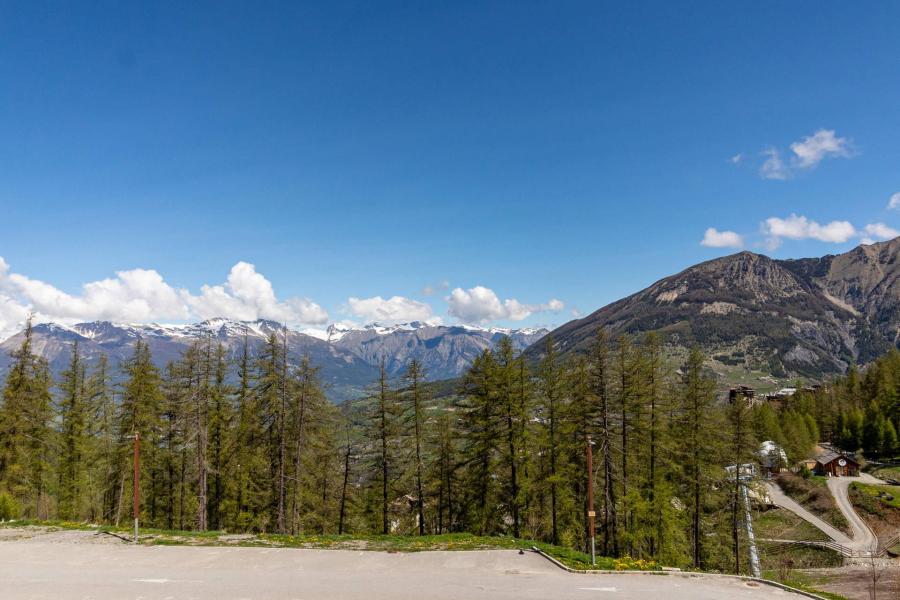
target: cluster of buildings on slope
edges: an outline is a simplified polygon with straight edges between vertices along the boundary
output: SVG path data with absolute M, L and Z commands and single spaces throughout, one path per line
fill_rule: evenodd
M 854 453 L 844 451 L 825 443 L 816 446 L 813 456 L 803 460 L 796 464 L 793 469 L 789 469 L 787 456 L 782 448 L 772 441 L 766 441 L 761 444 L 758 454 L 762 476 L 771 477 L 786 470 L 798 471 L 804 467 L 816 475 L 837 477 L 846 476 L 859 476 L 860 464 Z
M 798 463 L 793 470 L 798 470 L 804 467 L 816 475 L 827 476 L 855 476 L 859 475 L 860 465 L 854 453 L 843 451 L 829 444 L 822 444 L 817 446 L 813 456 Z M 764 395 L 758 396 L 753 388 L 742 385 L 730 389 L 728 396 L 729 403 L 744 401 L 751 407 L 759 406 L 765 403 L 780 403 L 797 393 L 798 388 L 789 387 Z M 789 468 L 786 452 L 773 441 L 766 441 L 761 444 L 758 454 L 762 475 L 773 476 Z M 817 384 L 812 386 L 801 388 L 805 392 L 819 392 L 823 387 Z
M 751 407 L 759 406 L 765 403 L 775 403 L 780 404 L 783 400 L 792 396 L 800 390 L 813 393 L 821 390 L 822 386 L 818 384 L 805 387 L 799 389 L 794 387 L 786 387 L 776 391 L 763 395 L 757 395 L 755 389 L 749 386 L 741 385 L 731 388 L 728 393 L 728 400 L 730 404 L 740 400 L 745 402 Z

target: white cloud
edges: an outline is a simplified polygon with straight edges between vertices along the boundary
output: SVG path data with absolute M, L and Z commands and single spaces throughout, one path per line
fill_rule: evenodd
M 0 340 L 4 339 L 16 331 L 21 329 L 29 313 L 28 307 L 13 298 L 7 290 L 8 284 L 7 275 L 9 270 L 9 266 L 4 259 L 0 256 Z
M 862 244 L 872 244 L 876 241 L 892 239 L 900 235 L 899 231 L 881 222 L 868 224 L 860 230 L 847 221 L 833 221 L 824 225 L 792 213 L 788 218 L 769 217 L 761 226 L 762 233 L 766 236 L 764 245 L 768 250 L 773 251 L 779 247 L 784 239 L 799 240 L 812 239 L 828 243 L 845 243 L 855 238 L 859 238 Z
M 0 337 L 18 329 L 29 312 L 34 312 L 37 321 L 54 321 L 64 323 L 97 320 L 128 322 L 175 321 L 221 317 L 249 320 L 264 318 L 292 324 L 321 324 L 327 321 L 327 312 L 316 303 L 304 298 L 277 299 L 271 283 L 249 263 L 239 262 L 231 270 L 225 285 L 202 285 L 200 295 L 192 295 L 188 290 L 172 288 L 156 270 L 136 269 L 117 272 L 115 277 L 84 284 L 79 295 L 67 294 L 49 283 L 11 272 L 6 262 L 0 256 Z
M 729 160 L 731 163 L 736 165 L 742 162 L 745 158 L 743 153 L 740 153 L 733 155 Z
M 825 242 L 836 243 L 843 243 L 856 236 L 857 232 L 854 226 L 847 221 L 833 221 L 825 225 L 821 225 L 817 222 L 808 220 L 805 216 L 800 216 L 792 214 L 786 219 L 774 217 L 767 218 L 762 227 L 763 233 L 772 238 L 784 238 L 796 240 L 809 239 L 814 239 Z
M 896 210 L 900 209 L 900 191 L 892 195 L 889 200 L 888 209 Z
M 508 299 L 501 301 L 494 291 L 484 286 L 476 286 L 467 290 L 460 288 L 454 288 L 446 299 L 449 305 L 448 313 L 465 323 L 485 323 L 496 320 L 506 320 L 521 321 L 535 313 L 548 311 L 557 312 L 564 308 L 564 303 L 556 299 L 552 299 L 545 303 L 539 304 L 524 304 L 515 299 Z
M 770 148 L 762 152 L 762 155 L 767 157 L 760 169 L 760 176 L 766 179 L 785 180 L 789 178 L 791 174 L 790 171 L 781 158 L 779 151 L 774 148 Z
M 380 296 L 363 299 L 352 297 L 348 300 L 349 306 L 354 315 L 361 317 L 369 322 L 390 323 L 417 321 L 428 321 L 433 315 L 431 306 L 425 303 L 400 296 L 394 296 L 386 300 Z
M 815 168 L 821 161 L 827 158 L 841 157 L 846 158 L 853 156 L 850 140 L 846 138 L 836 136 L 834 130 L 821 129 L 812 134 L 790 144 L 790 166 L 783 160 L 780 151 L 773 147 L 768 148 L 761 153 L 766 158 L 759 171 L 760 176 L 766 179 L 783 180 L 791 178 L 796 170 L 807 170 Z
M 75 296 L 68 294 L 45 282 L 14 273 L 8 275 L 9 286 L 38 314 L 60 321 L 83 320 L 108 320 L 140 322 L 155 319 L 185 319 L 189 317 L 189 313 L 178 292 L 166 283 L 155 270 L 134 269 L 117 272 L 116 277 L 83 284 L 81 295 Z
M 805 137 L 802 141 L 792 143 L 790 147 L 793 153 L 792 164 L 797 167 L 803 169 L 813 168 L 826 157 L 851 157 L 851 152 L 848 138 L 835 137 L 835 130 L 820 129 L 810 136 Z
M 715 228 L 710 227 L 705 232 L 703 240 L 699 243 L 704 246 L 716 248 L 722 248 L 726 247 L 737 248 L 743 247 L 744 243 L 743 237 L 737 233 L 732 231 L 719 231 Z
M 254 265 L 242 261 L 233 266 L 224 285 L 202 285 L 200 296 L 195 296 L 185 291 L 181 293 L 183 300 L 190 308 L 192 314 L 200 318 L 227 317 L 243 320 L 268 319 L 291 324 L 324 324 L 328 318 L 327 312 L 320 306 L 309 299 L 296 297 L 281 301 L 277 300 L 272 283 L 256 270 Z
M 880 222 L 876 223 L 865 225 L 864 231 L 867 237 L 866 239 L 879 240 L 888 240 L 900 236 L 900 231 L 890 227 L 883 223 Z

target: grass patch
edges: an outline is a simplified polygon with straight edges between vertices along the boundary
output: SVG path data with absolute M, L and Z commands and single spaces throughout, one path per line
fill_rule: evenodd
M 900 486 L 892 486 L 872 485 L 853 482 L 849 491 L 850 500 L 859 514 L 873 530 L 882 544 L 897 534 L 900 529 Z M 896 550 L 892 548 L 892 553 Z
M 851 484 L 852 488 L 858 491 L 862 494 L 876 499 L 881 503 L 894 508 L 900 509 L 900 486 L 876 485 L 872 485 L 855 482 Z
M 755 534 L 758 538 L 818 541 L 828 541 L 828 537 L 819 529 L 786 509 L 776 508 L 754 513 L 754 520 L 753 525 Z

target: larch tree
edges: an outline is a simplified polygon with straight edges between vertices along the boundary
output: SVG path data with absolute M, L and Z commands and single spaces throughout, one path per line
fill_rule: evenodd
M 610 353 L 607 335 L 603 329 L 599 329 L 593 344 L 590 361 L 591 393 L 596 397 L 597 409 L 596 440 L 603 475 L 601 500 L 602 504 L 602 513 L 601 526 L 603 530 L 603 554 L 611 553 L 618 555 L 619 550 L 617 505 L 615 483 L 615 461 L 613 441 L 613 428 L 610 386 L 611 373 L 610 362 Z M 593 506 L 588 510 L 594 510 Z
M 550 505 L 550 539 L 553 544 L 559 544 L 559 516 L 561 483 L 564 479 L 560 463 L 565 460 L 565 454 L 562 450 L 565 438 L 564 424 L 563 389 L 563 379 L 557 358 L 552 335 L 546 337 L 544 357 L 539 367 L 540 398 L 545 442 L 548 458 L 546 481 L 549 487 Z
M 681 442 L 680 458 L 684 477 L 683 481 L 689 497 L 691 563 L 694 568 L 702 568 L 704 563 L 702 519 L 706 497 L 713 479 L 709 472 L 718 466 L 717 460 L 720 454 L 716 423 L 714 384 L 704 373 L 704 358 L 700 351 L 694 347 L 682 369 L 682 378 L 680 394 L 680 416 L 679 431 Z
M 125 380 L 121 387 L 118 416 L 119 468 L 120 485 L 117 497 L 116 523 L 120 519 L 131 491 L 126 485 L 133 481 L 130 457 L 135 434 L 141 434 L 142 464 L 153 465 L 155 458 L 155 452 L 159 422 L 159 410 L 162 403 L 161 380 L 157 367 L 153 364 L 149 347 L 140 338 L 135 344 L 134 352 L 123 368 Z
M 58 505 L 57 511 L 60 518 L 67 520 L 76 520 L 85 516 L 86 498 L 89 439 L 87 425 L 89 416 L 85 385 L 86 374 L 76 338 L 71 350 L 71 356 L 68 368 L 62 374 L 60 411 L 61 432 L 59 444 L 58 470 L 59 474 Z
M 49 518 L 49 499 L 47 495 L 50 476 L 49 460 L 54 442 L 50 425 L 52 414 L 49 370 L 46 361 L 34 353 L 33 340 L 33 330 L 29 318 L 19 348 L 12 353 L 12 364 L 7 374 L 0 411 L 0 488 L 4 488 L 15 498 L 25 504 L 27 513 L 37 518 Z
M 424 535 L 425 531 L 423 474 L 424 467 L 423 447 L 425 420 L 424 397 L 423 382 L 425 375 L 420 361 L 413 359 L 407 369 L 406 376 L 408 384 L 407 396 L 411 417 L 415 448 L 415 472 L 418 531 L 419 535 Z

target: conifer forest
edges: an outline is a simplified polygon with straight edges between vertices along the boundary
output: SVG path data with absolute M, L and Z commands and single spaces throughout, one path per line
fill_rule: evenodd
M 785 449 L 791 464 L 808 456 L 817 441 L 830 441 L 873 458 L 898 453 L 900 355 L 894 350 L 860 374 L 855 370 L 813 391 L 801 391 L 777 406 L 725 402 L 696 349 L 678 366 L 667 361 L 658 336 L 609 338 L 600 329 L 588 353 L 560 359 L 550 338 L 539 361 L 518 356 L 507 339 L 479 356 L 449 394 L 439 394 L 417 361 L 409 362 L 401 377 L 389 378 L 383 369 L 365 398 L 336 405 L 326 400 L 316 367 L 307 359 L 291 364 L 283 340 L 273 334 L 258 353 L 243 351 L 231 359 L 211 339 L 194 343 L 177 361 L 157 369 L 147 345 L 138 341 L 130 360 L 115 373 L 104 358 L 88 363 L 73 344 L 68 367 L 56 382 L 35 350 L 29 327 L 6 378 L 0 409 L 0 510 L 9 516 L 127 525 L 131 520 L 134 434 L 140 435 L 140 525 L 160 529 L 298 534 L 373 534 L 416 535 L 457 532 L 513 536 L 582 549 L 588 544 L 587 511 L 595 510 L 597 553 L 707 569 L 741 571 L 738 490 L 725 466 L 755 461 L 760 440 L 773 440 Z M 586 444 L 592 443 L 594 506 L 587 506 Z

